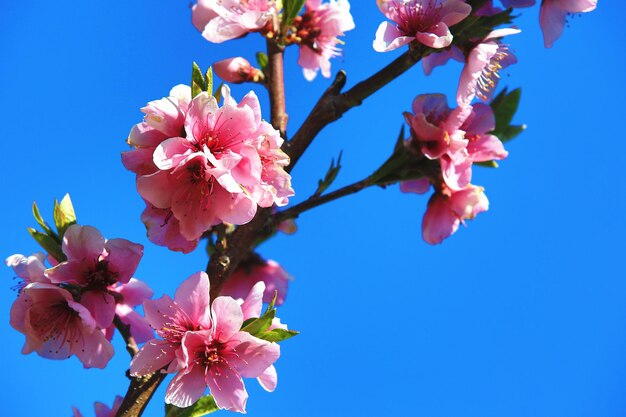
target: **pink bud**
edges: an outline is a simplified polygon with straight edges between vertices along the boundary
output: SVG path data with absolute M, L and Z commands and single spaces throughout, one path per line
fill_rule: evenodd
M 240 83 L 252 81 L 258 81 L 262 76 L 262 72 L 254 67 L 243 57 L 233 57 L 235 58 L 230 58 L 214 63 L 213 68 L 216 74 L 225 81 L 231 83 Z

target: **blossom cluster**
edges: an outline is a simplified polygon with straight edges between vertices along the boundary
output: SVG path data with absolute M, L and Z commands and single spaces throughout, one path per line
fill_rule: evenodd
M 200 399 L 208 386 L 218 407 L 244 413 L 248 396 L 241 377 L 256 378 L 267 391 L 274 391 L 277 381 L 277 374 L 273 365 L 280 355 L 279 344 L 259 339 L 241 328 L 245 320 L 261 317 L 262 301 L 265 285 L 262 281 L 255 285 L 245 299 L 238 301 L 228 296 L 219 296 L 209 305 L 209 279 L 205 272 L 199 272 L 191 276 L 180 285 L 173 299 L 166 295 L 158 299 L 145 301 L 144 308 L 147 320 L 161 338 L 148 341 L 132 360 L 130 371 L 133 376 L 147 375 L 159 371 L 176 374 L 167 388 L 165 402 L 180 407 L 188 407 Z M 287 327 L 274 318 L 270 329 Z
M 338 38 L 356 26 L 350 13 L 349 0 L 331 0 L 327 3 L 322 3 L 322 0 L 307 0 L 304 5 L 304 12 L 289 22 L 283 21 L 282 2 L 267 0 L 248 0 L 244 1 L 228 0 L 219 1 L 211 0 L 199 0 L 192 8 L 192 22 L 206 40 L 213 43 L 219 43 L 244 36 L 255 31 L 285 44 L 298 44 L 300 55 L 297 63 L 303 68 L 303 74 L 308 81 L 313 80 L 321 69 L 323 77 L 330 77 L 330 59 L 340 55 L 340 49 L 336 46 L 342 42 Z M 222 63 L 218 73 L 224 80 L 234 82 L 252 81 L 258 72 L 249 69 L 244 58 L 239 57 L 228 60 L 229 65 Z
M 249 92 L 238 104 L 231 96 L 229 86 L 223 86 L 221 92 L 223 103 L 219 107 L 215 97 L 204 91 L 191 99 L 191 88 L 180 85 L 173 88 L 168 97 L 148 103 L 142 110 L 146 115 L 143 122 L 134 126 L 127 141 L 134 149 L 122 154 L 124 166 L 137 175 L 137 189 L 147 204 L 141 218 L 148 230 L 148 236 L 151 241 L 177 251 L 188 252 L 193 250 L 204 233 L 214 226 L 223 223 L 239 225 L 249 222 L 255 215 L 258 207 L 285 206 L 292 195 L 291 178 L 283 168 L 289 164 L 289 158 L 280 148 L 283 142 L 279 132 L 262 119 L 259 101 L 254 92 Z
M 110 342 L 114 332 L 114 321 L 115 315 L 126 325 L 137 342 L 144 342 L 154 335 L 142 316 L 132 309 L 152 296 L 152 291 L 146 284 L 132 277 L 143 254 L 143 246 L 124 239 L 105 239 L 95 227 L 73 224 L 66 230 L 63 237 L 62 250 L 67 260 L 61 262 L 40 252 L 31 256 L 15 255 L 9 257 L 6 262 L 23 282 L 19 287 L 19 294 L 11 309 L 11 326 L 27 336 L 22 352 L 26 354 L 34 351 L 43 357 L 53 359 L 63 359 L 76 355 L 86 368 L 104 368 L 113 355 L 113 348 Z M 46 261 L 54 266 L 47 268 Z

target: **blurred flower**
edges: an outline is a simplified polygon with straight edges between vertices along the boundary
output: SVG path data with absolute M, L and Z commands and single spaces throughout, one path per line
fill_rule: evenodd
M 595 10 L 597 4 L 597 0 L 543 0 L 540 11 L 540 24 L 543 32 L 544 40 L 544 44 L 546 48 L 550 48 L 553 44 L 562 34 L 568 15 L 575 13 L 580 13 L 589 12 Z
M 393 50 L 405 45 L 415 40 L 424 45 L 434 48 L 445 48 L 451 44 L 452 38 L 449 28 L 466 18 L 471 13 L 471 7 L 462 0 L 377 0 L 381 12 L 389 19 L 393 21 L 395 25 L 384 21 L 378 28 L 373 45 L 374 49 L 379 52 L 385 52 Z
M 98 402 L 94 402 L 94 406 L 96 417 L 115 417 L 116 414 L 124 399 L 120 396 L 116 396 L 112 408 L 110 408 L 106 405 L 102 403 Z M 73 417 L 84 417 L 77 408 L 73 407 Z
M 264 260 L 260 259 L 247 263 L 240 264 L 225 283 L 222 289 L 222 294 L 230 296 L 234 298 L 244 299 L 248 293 L 252 290 L 253 286 L 260 281 L 264 282 L 265 290 L 262 299 L 263 302 L 267 303 L 271 302 L 276 291 L 277 295 L 275 306 L 280 306 L 285 300 L 289 282 L 292 278 L 278 263 L 272 260 Z
M 219 43 L 246 35 L 247 33 L 262 30 L 278 12 L 278 7 L 275 1 L 269 0 L 200 0 L 192 9 L 192 21 L 195 27 L 201 32 L 203 37 L 212 43 Z
M 213 69 L 216 74 L 225 81 L 231 83 L 256 82 L 263 78 L 263 73 L 259 69 L 255 68 L 243 57 L 235 57 L 219 61 L 213 64 Z
M 330 78 L 330 58 L 340 55 L 340 50 L 335 46 L 342 42 L 337 38 L 344 35 L 346 31 L 354 29 L 355 25 L 351 14 L 349 0 L 332 0 L 328 3 L 321 4 L 323 0 L 307 0 L 305 4 L 305 12 L 300 16 L 296 17 L 293 23 L 296 29 L 295 34 L 296 40 L 300 45 L 300 53 L 298 64 L 302 67 L 305 78 L 310 81 L 314 79 L 320 69 L 324 77 Z

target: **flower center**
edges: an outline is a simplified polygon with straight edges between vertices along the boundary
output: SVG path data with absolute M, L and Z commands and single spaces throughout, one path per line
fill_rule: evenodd
M 412 36 L 419 32 L 424 32 L 441 21 L 441 3 L 437 0 L 412 0 L 406 3 L 394 2 L 394 4 L 389 6 L 389 15 L 392 20 L 397 23 L 399 29 L 405 33 Z

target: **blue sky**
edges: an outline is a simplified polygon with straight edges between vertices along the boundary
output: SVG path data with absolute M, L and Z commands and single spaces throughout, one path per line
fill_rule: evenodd
M 528 130 L 507 146 L 511 156 L 497 170 L 475 169 L 473 182 L 485 186 L 491 208 L 439 247 L 422 243 L 420 225 L 427 197 L 401 194 L 396 187 L 368 190 L 301 216 L 297 235 L 277 237 L 260 248 L 263 255 L 281 263 L 295 278 L 279 317 L 303 334 L 282 344 L 278 391 L 268 395 L 250 379 L 248 413 L 254 416 L 345 416 L 614 417 L 626 415 L 626 275 L 623 263 L 626 203 L 622 157 L 626 152 L 622 133 L 625 62 L 620 37 L 624 5 L 615 1 L 601 1 L 596 12 L 575 17 L 553 49 L 543 49 L 537 8 L 520 10 L 522 33 L 508 39 L 520 62 L 506 70 L 501 84 L 524 89 L 516 122 L 528 124 Z M 4 160 L 0 171 L 3 185 L 1 257 L 38 250 L 25 228 L 34 224 L 29 208 L 35 199 L 49 218 L 53 199 L 71 193 L 81 223 L 97 226 L 108 238 L 123 237 L 146 245 L 145 256 L 135 276 L 151 284 L 157 296 L 172 293 L 183 279 L 206 266 L 202 250 L 183 256 L 148 243 L 139 216 L 143 205 L 135 190 L 133 175 L 122 168 L 119 155 L 131 126 L 141 120 L 140 106 L 166 95 L 173 85 L 188 82 L 192 60 L 204 67 L 229 56 L 242 55 L 251 60 L 264 41 L 254 36 L 221 45 L 208 44 L 192 26 L 187 2 L 27 2 L 4 0 L 0 6 L 0 76 L 5 97 L 2 106 Z M 332 159 L 343 149 L 343 167 L 335 185 L 347 184 L 367 175 L 387 158 L 414 95 L 439 92 L 454 96 L 461 65 L 436 69 L 429 78 L 417 66 L 323 132 L 294 171 L 295 202 L 311 194 Z M 75 358 L 58 362 L 20 353 L 24 337 L 8 326 L 9 310 L 15 296 L 12 270 L 6 269 L 0 298 L 6 320 L 0 320 L 0 354 L 4 359 L 4 413 L 15 417 L 38 415 L 70 416 L 73 404 L 90 416 L 93 401 L 112 402 L 115 395 L 125 393 L 128 358 L 117 336 L 115 340 L 116 355 L 105 371 L 85 370 Z M 350 86 L 369 75 L 401 53 L 376 54 L 370 46 L 382 17 L 373 1 L 354 1 L 352 9 L 357 28 L 345 37 L 344 58 L 333 60 L 333 70 L 346 69 Z M 308 84 L 295 64 L 297 52 L 287 51 L 287 101 L 291 132 L 295 131 L 329 81 L 320 77 Z M 163 389 L 159 390 L 147 416 L 161 416 Z M 250 86 L 235 86 L 234 97 L 241 98 Z M 266 95 L 260 92 L 266 119 L 269 115 Z

